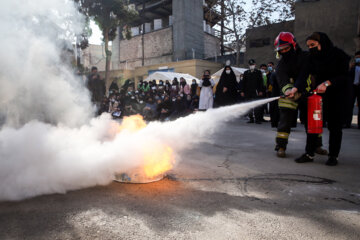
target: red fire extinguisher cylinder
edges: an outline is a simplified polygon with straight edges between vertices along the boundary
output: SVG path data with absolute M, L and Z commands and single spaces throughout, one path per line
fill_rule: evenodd
M 318 93 L 314 92 L 313 96 L 308 97 L 308 128 L 307 130 L 309 134 L 321 134 L 323 131 L 323 127 L 322 106 L 322 97 L 316 94 Z

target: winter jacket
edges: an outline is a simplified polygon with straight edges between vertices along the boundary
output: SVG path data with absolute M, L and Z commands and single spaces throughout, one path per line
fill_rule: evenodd
M 276 69 L 276 77 L 279 89 L 281 94 L 286 94 L 284 93 L 289 89 L 296 87 L 299 93 L 304 93 L 307 80 L 309 76 L 309 56 L 308 52 L 304 52 L 299 46 L 296 50 L 292 50 L 293 52 L 289 55 L 285 57 L 282 57 Z

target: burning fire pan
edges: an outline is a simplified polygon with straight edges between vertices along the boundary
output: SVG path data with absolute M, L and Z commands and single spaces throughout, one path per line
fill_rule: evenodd
M 132 171 L 125 173 L 117 173 L 116 172 L 114 181 L 122 183 L 134 183 L 141 184 L 154 182 L 162 180 L 165 176 L 165 173 L 157 175 L 158 176 L 150 177 L 146 176 L 143 170 L 144 169 L 136 169 Z

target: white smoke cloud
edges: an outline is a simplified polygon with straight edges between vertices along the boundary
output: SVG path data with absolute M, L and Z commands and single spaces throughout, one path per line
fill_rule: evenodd
M 76 78 L 68 67 L 64 65 L 61 55 L 64 44 L 81 29 L 81 18 L 74 5 L 73 1 L 59 0 L 39 0 L 35 1 L 18 0 L 14 1 L 2 1 L 0 5 L 0 30 L 2 34 L 0 41 L 0 118 L 6 116 L 6 125 L 18 127 L 34 119 L 49 122 L 54 124 L 61 123 L 72 126 L 78 126 L 87 122 L 93 111 L 88 95 L 88 91 L 84 88 L 81 80 Z
M 81 28 L 81 19 L 71 0 L 64 0 L 17 0 L 15 1 L 2 1 L 0 8 L 0 30 L 3 34 L 0 40 L 0 118 L 6 116 L 5 122 L 0 130 L 0 200 L 17 200 L 42 194 L 59 193 L 91 186 L 107 184 L 112 181 L 115 172 L 123 172 L 142 165 L 144 156 L 153 150 L 154 146 L 166 144 L 172 148 L 176 154 L 209 136 L 219 125 L 236 116 L 243 114 L 249 109 L 268 100 L 201 112 L 172 122 L 161 123 L 157 122 L 150 123 L 147 127 L 135 133 L 127 131 L 117 133 L 118 123 L 112 120 L 110 116 L 105 114 L 98 118 L 91 119 L 93 111 L 88 92 L 81 81 L 72 75 L 72 71 L 63 63 L 61 56 L 62 42 L 55 39 L 68 39 Z

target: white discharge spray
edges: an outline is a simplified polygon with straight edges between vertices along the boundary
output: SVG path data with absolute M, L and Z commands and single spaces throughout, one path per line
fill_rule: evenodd
M 53 39 L 67 39 L 70 32 L 77 32 L 80 28 L 71 30 L 68 26 L 81 26 L 81 20 L 72 1 L 62 0 L 40 0 L 36 1 L 18 0 L 16 1 L 2 1 L 0 9 L 0 31 L 6 34 L 0 38 L 0 60 L 1 64 L 0 73 L 0 135 L 0 200 L 18 200 L 43 194 L 59 193 L 91 186 L 107 184 L 112 181 L 116 172 L 124 172 L 142 165 L 146 154 L 152 151 L 154 146 L 165 144 L 173 149 L 177 161 L 181 160 L 178 152 L 192 147 L 203 139 L 210 136 L 220 124 L 246 113 L 249 109 L 276 99 L 268 99 L 201 112 L 168 123 L 152 122 L 146 127 L 136 132 L 126 131 L 117 131 L 119 123 L 112 120 L 108 114 L 92 119 L 93 110 L 89 98 L 89 94 L 81 80 L 75 78 L 68 67 L 64 65 L 62 55 L 64 47 L 63 41 L 57 41 Z
M 246 113 L 250 109 L 275 99 L 266 99 L 253 102 L 230 106 L 197 113 L 175 121 L 162 123 L 158 122 L 152 122 L 145 128 L 137 132 L 123 131 L 116 134 L 114 130 L 118 127 L 119 123 L 112 120 L 108 114 L 92 120 L 90 124 L 79 128 L 57 127 L 37 121 L 33 121 L 18 129 L 4 127 L 0 133 L 0 200 L 15 200 L 47 193 L 63 193 L 67 191 L 97 185 L 104 185 L 112 181 L 116 172 L 124 172 L 144 164 L 144 157 L 154 146 L 165 144 L 173 149 L 176 154 L 183 150 L 191 148 L 196 144 L 209 137 L 218 128 L 227 121 Z M 176 156 L 178 162 L 181 156 Z

